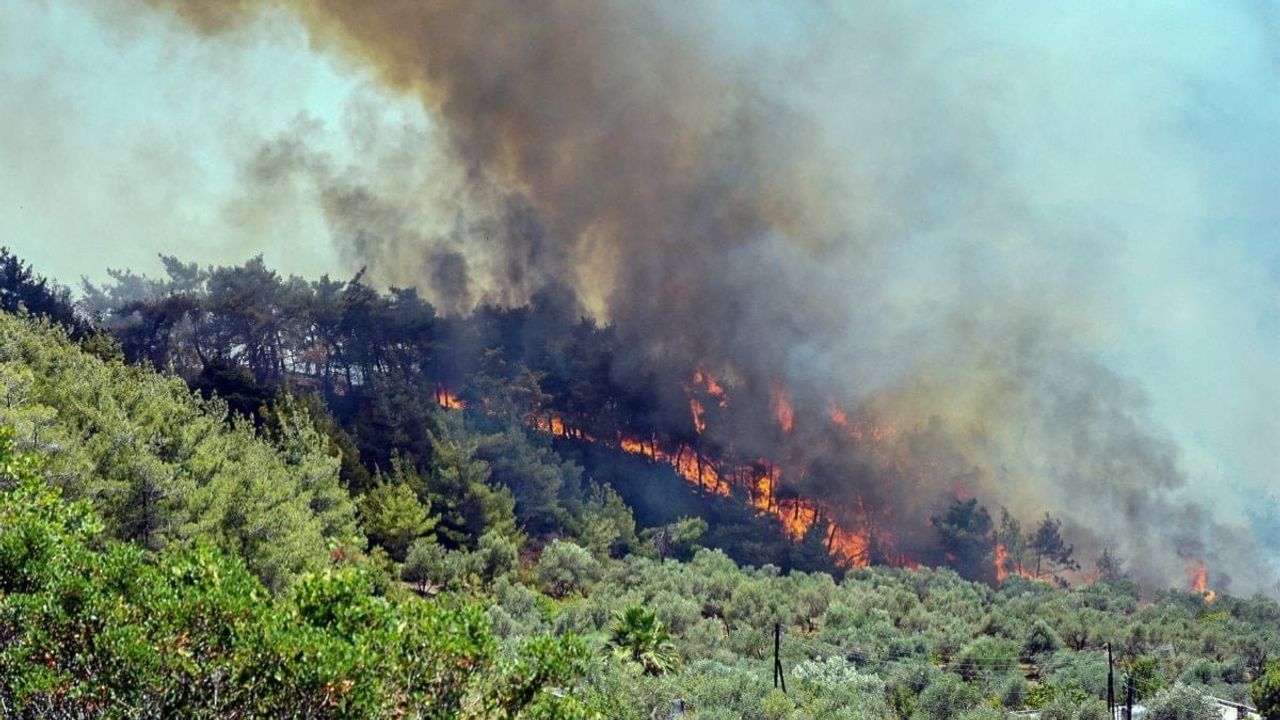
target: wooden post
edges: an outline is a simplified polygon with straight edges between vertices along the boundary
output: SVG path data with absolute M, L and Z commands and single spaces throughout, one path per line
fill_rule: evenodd
M 1115 704 L 1114 689 L 1114 675 L 1113 664 L 1112 647 L 1109 641 L 1107 647 L 1108 671 L 1108 682 L 1107 693 L 1108 711 L 1114 717 Z
M 1134 697 L 1134 683 L 1132 675 L 1127 678 L 1126 697 L 1126 708 L 1124 716 L 1125 720 L 1132 720 Z
M 785 677 L 780 659 L 780 636 L 781 628 L 780 623 L 775 623 L 774 671 L 774 687 L 778 688 L 780 683 L 782 691 L 786 693 Z

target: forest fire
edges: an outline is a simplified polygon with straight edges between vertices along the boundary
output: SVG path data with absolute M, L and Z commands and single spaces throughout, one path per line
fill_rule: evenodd
M 694 386 L 702 388 L 707 394 L 716 399 L 719 407 L 724 408 L 728 406 L 728 401 L 727 394 L 714 375 L 697 368 L 694 373 L 693 380 Z
M 761 511 L 772 515 L 780 521 L 788 538 L 798 542 L 803 540 L 817 522 L 825 519 L 829 522 L 824 542 L 828 553 L 843 567 L 866 567 L 870 561 L 870 529 L 866 524 L 854 531 L 841 526 L 829 518 L 821 505 L 799 497 L 778 497 L 777 488 L 781 475 L 780 469 L 764 461 L 756 463 L 758 472 L 749 495 L 751 505 Z
M 853 528 L 836 522 L 825 505 L 780 490 L 782 471 L 766 459 L 727 469 L 686 443 L 679 444 L 673 452 L 666 449 L 654 438 L 619 436 L 615 446 L 624 453 L 645 457 L 653 462 L 667 465 L 680 477 L 703 492 L 715 497 L 730 498 L 735 486 L 744 489 L 748 503 L 758 511 L 777 519 L 787 537 L 796 542 L 803 541 L 817 524 L 826 523 L 824 543 L 827 552 L 841 567 L 867 567 L 871 560 L 872 536 L 871 523 L 865 508 L 859 513 L 865 517 Z M 598 439 L 572 426 L 558 413 L 531 415 L 529 425 L 536 430 L 556 437 L 597 443 Z M 694 374 L 693 385 L 715 398 L 719 407 L 728 407 L 727 394 L 712 375 L 699 370 Z M 774 406 L 783 432 L 791 432 L 794 418 L 788 395 L 775 386 Z M 447 410 L 465 409 L 466 403 L 445 388 L 437 387 L 434 398 L 439 406 Z M 690 405 L 696 431 L 700 434 L 706 430 L 704 405 L 697 399 L 690 397 Z M 919 564 L 904 556 L 886 554 L 885 558 L 893 565 L 915 567 Z M 876 532 L 876 541 L 883 548 L 893 548 L 893 535 L 886 530 Z M 851 435 L 858 439 L 864 437 L 861 423 L 851 426 Z M 882 434 L 878 429 L 873 435 L 878 439 Z
M 707 400 L 712 401 L 720 408 L 726 408 L 728 404 L 728 396 L 713 374 L 698 369 L 693 373 L 692 385 L 685 385 L 685 390 L 689 398 L 689 405 L 695 430 L 699 434 L 705 432 L 707 426 L 706 419 L 706 406 L 698 395 L 703 395 Z
M 437 385 L 434 392 L 435 402 L 442 408 L 453 410 L 465 409 L 467 405 L 465 401 L 458 397 L 442 386 Z
M 701 493 L 709 497 L 730 498 L 737 492 L 757 513 L 776 519 L 783 534 L 793 542 L 819 542 L 837 565 L 847 568 L 866 567 L 874 563 L 913 569 L 919 567 L 919 560 L 898 550 L 890 508 L 872 508 L 859 497 L 837 507 L 816 499 L 803 497 L 783 482 L 784 469 L 767 458 L 734 461 L 710 457 L 698 448 L 698 442 L 664 442 L 657 434 L 646 436 L 619 434 L 613 438 L 592 436 L 557 412 L 535 412 L 526 420 L 531 428 L 554 437 L 611 446 L 621 451 L 666 466 Z M 907 476 L 910 464 L 890 441 L 898 434 L 894 426 L 867 420 L 853 420 L 850 413 L 832 403 L 827 411 L 832 424 L 871 458 L 900 476 Z M 708 428 L 707 403 L 728 407 L 728 394 L 713 376 L 700 370 L 684 385 L 696 434 L 702 435 Z M 1057 575 L 1042 575 L 1023 566 L 1023 554 L 992 538 L 993 578 L 998 585 L 1014 575 L 1038 582 L 1050 582 Z M 771 407 L 782 431 L 789 433 L 794 427 L 794 411 L 788 394 L 776 383 L 771 391 Z M 1188 576 L 1191 587 L 1212 602 L 1213 592 L 1206 585 L 1207 568 L 1198 561 L 1188 561 Z M 451 410 L 465 408 L 467 403 L 448 390 L 439 386 L 434 396 L 440 407 Z M 971 494 L 967 487 L 955 485 L 956 500 L 964 500 Z M 949 564 L 958 561 L 953 554 L 943 553 Z
M 996 541 L 993 549 L 995 575 L 997 584 L 1001 584 L 1010 576 L 1019 576 L 1031 581 L 1042 582 L 1049 582 L 1046 578 L 1040 577 L 1034 572 L 1025 568 L 1020 560 L 1010 561 L 1010 552 L 1004 543 Z
M 1204 561 L 1197 558 L 1185 558 L 1187 565 L 1187 576 L 1190 590 L 1203 596 L 1206 602 L 1212 603 L 1216 597 L 1216 592 L 1209 587 L 1207 582 L 1208 568 Z
M 546 416 L 548 417 L 538 416 L 531 419 L 531 425 L 540 432 L 546 433 L 556 437 L 568 437 L 565 424 L 561 418 L 557 415 Z
M 689 402 L 695 430 L 700 434 L 706 431 L 705 410 L 701 403 L 695 398 L 690 398 Z
M 344 412 L 383 390 L 386 375 L 422 394 L 441 381 L 463 396 L 436 392 L 440 407 L 484 412 L 489 387 L 497 413 L 542 412 L 532 423 L 547 433 L 616 446 L 635 434 L 634 448 L 716 494 L 749 488 L 756 474 L 738 468 L 765 456 L 782 468 L 773 494 L 800 493 L 786 521 L 792 526 L 861 528 L 850 506 L 860 498 L 892 510 L 900 547 L 937 564 L 951 540 L 930 523 L 954 498 L 1060 514 L 1082 557 L 1110 542 L 1143 587 L 1185 586 L 1179 548 L 1213 548 L 1214 580 L 1222 590 L 1274 588 L 1273 537 L 1265 508 L 1210 500 L 1219 488 L 1270 488 L 1269 464 L 1246 429 L 1276 426 L 1255 381 L 1235 388 L 1257 416 L 1227 423 L 1164 393 L 1185 391 L 1177 373 L 1196 364 L 1163 365 L 1152 388 L 1131 360 L 1188 338 L 1131 330 L 1149 314 L 1149 294 L 1111 292 L 1156 274 L 1179 288 L 1185 259 L 1214 250 L 1191 213 L 1169 217 L 1157 200 L 1181 189 L 1179 167 L 1137 174 L 1157 188 L 1128 203 L 1131 182 L 1102 193 L 1097 224 L 1060 212 L 1054 189 L 1093 171 L 1099 183 L 1120 182 L 1110 163 L 1087 153 L 1064 164 L 1037 162 L 1062 148 L 1021 143 L 1019 122 L 992 134 L 1000 153 L 958 131 L 922 147 L 913 129 L 941 108 L 970 130 L 1009 120 L 1004 102 L 1038 96 L 976 80 L 988 66 L 946 65 L 947 83 L 908 83 L 863 39 L 906 28 L 903 67 L 916 72 L 934 50 L 925 25 L 875 11 L 864 22 L 802 23 L 821 83 L 793 90 L 774 54 L 741 53 L 738 40 L 690 43 L 687 34 L 738 28 L 701 4 L 683 4 L 674 19 L 651 20 L 647 4 L 605 4 L 585 24 L 573 4 L 511 18 L 470 1 L 385 13 L 356 1 L 245 0 L 224 4 L 134 0 L 173 11 L 178 26 L 212 37 L 257 21 L 257 6 L 293 10 L 310 47 L 388 82 L 369 85 L 421 110 L 431 132 L 367 134 L 388 147 L 357 144 L 348 164 L 327 158 L 346 126 L 270 125 L 237 158 L 235 213 L 254 220 L 306 216 L 286 239 L 304 249 L 327 239 L 333 253 L 305 254 L 306 262 L 336 262 L 331 280 L 292 287 L 261 261 L 234 272 L 171 264 L 156 284 L 115 280 L 116 292 L 89 292 L 86 307 L 119 329 L 128 356 L 196 375 L 211 331 L 231 338 L 228 354 L 267 386 L 298 373 Z M 1151 157 L 1206 173 L 1168 133 L 1136 133 L 1127 140 Z M 1106 255 L 1105 276 L 1090 277 L 1092 237 L 1114 222 L 1142 251 Z M 1205 345 L 1253 370 L 1260 344 L 1240 338 Z M 994 537 L 984 530 L 980 550 L 959 559 L 970 576 L 991 576 Z M 1052 168 L 1060 183 L 1005 183 L 1026 167 Z M 1187 225 L 1171 229 L 1147 256 L 1150 220 Z M 1238 444 L 1240 461 L 1210 463 L 1202 451 Z M 1244 293 L 1201 293 L 1206 318 L 1217 300 L 1245 303 Z M 1188 453 L 1178 446 L 1207 428 L 1215 439 Z M 952 87 L 991 89 L 995 101 L 983 104 Z M 1057 123 L 1067 105 L 1026 108 Z M 1132 97 L 1134 110 L 1159 113 L 1146 93 Z M 241 308 L 233 292 L 253 288 L 254 307 Z M 634 122 L 616 123 L 619 107 L 643 111 Z M 1194 332 L 1226 332 L 1237 325 L 1204 322 Z M 1013 191 L 1012 213 L 986 203 Z M 1056 234 L 1079 242 L 1008 241 Z M 581 82 L 584 66 L 610 82 Z M 1250 372 L 1211 375 L 1236 384 Z M 268 251 L 299 262 L 283 244 Z M 633 44 L 635 26 L 655 31 Z M 1207 284 L 1234 273 L 1194 276 Z
M 867 567 L 871 559 L 871 524 L 865 522 L 852 529 L 835 522 L 825 505 L 779 491 L 782 471 L 765 459 L 729 470 L 724 469 L 688 445 L 680 445 L 674 453 L 664 451 L 655 440 L 624 437 L 619 440 L 618 448 L 624 452 L 645 457 L 652 461 L 669 465 L 682 478 L 702 491 L 718 497 L 730 497 L 734 486 L 745 488 L 748 502 L 758 511 L 777 519 L 788 538 L 796 542 L 804 540 L 816 523 L 827 522 L 824 543 L 828 554 L 842 567 Z M 534 423 L 535 428 L 563 437 L 569 436 L 561 419 L 554 416 L 551 420 L 541 419 Z M 905 556 L 897 557 L 886 555 L 892 565 L 914 567 L 919 565 Z M 877 539 L 883 547 L 890 548 L 894 545 L 891 533 L 883 530 L 877 533 Z
M 619 434 L 613 439 L 592 436 L 557 412 L 535 412 L 526 420 L 531 428 L 554 437 L 611 446 L 623 452 L 665 465 L 706 497 L 731 498 L 737 490 L 750 506 L 762 515 L 776 519 L 784 536 L 795 543 L 820 541 L 827 555 L 839 566 L 847 568 L 867 567 L 873 563 L 915 569 L 921 565 L 917 559 L 898 550 L 890 508 L 871 508 L 860 498 L 839 507 L 801 496 L 783 482 L 784 470 L 768 458 L 735 462 L 709 457 L 692 442 L 664 443 L 657 435 L 645 436 Z M 909 465 L 890 442 L 898 433 L 893 425 L 852 419 L 850 413 L 832 403 L 827 413 L 833 425 L 882 465 L 905 477 Z M 713 376 L 700 370 L 694 373 L 691 383 L 685 384 L 694 430 L 701 436 L 708 428 L 706 400 L 721 408 L 728 407 L 728 394 Z M 1001 584 L 1014 575 L 1038 582 L 1051 582 L 1054 575 L 1041 575 L 1023 566 L 1022 555 L 993 538 L 992 557 L 995 583 Z M 775 383 L 771 393 L 771 407 L 782 431 L 790 433 L 794 426 L 794 412 L 788 394 Z M 1206 584 L 1207 570 L 1203 562 L 1188 560 L 1188 578 L 1192 588 L 1212 602 L 1214 594 Z M 451 410 L 466 408 L 466 402 L 442 386 L 434 392 L 438 406 Z M 969 489 L 957 483 L 954 494 L 958 501 L 970 496 Z M 944 553 L 947 563 L 956 563 L 956 555 Z

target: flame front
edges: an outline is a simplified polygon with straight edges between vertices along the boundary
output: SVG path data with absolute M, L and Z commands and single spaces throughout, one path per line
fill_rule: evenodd
M 804 540 L 815 527 L 825 523 L 824 543 L 828 554 L 842 567 L 866 567 L 871 563 L 874 545 L 884 562 L 913 569 L 919 564 L 907 556 L 894 554 L 895 538 L 887 529 L 875 529 L 873 514 L 858 501 L 856 511 L 843 513 L 839 522 L 829 506 L 782 491 L 782 469 L 766 459 L 728 468 L 704 455 L 689 443 L 680 443 L 672 452 L 653 437 L 618 436 L 615 447 L 628 454 L 642 456 L 653 462 L 668 465 L 679 477 L 708 495 L 729 498 L 735 486 L 744 489 L 749 504 L 762 514 L 776 518 L 788 539 L 798 542 Z M 712 374 L 699 370 L 694 373 L 692 385 L 685 388 L 690 392 L 689 404 L 695 430 L 701 435 L 707 428 L 706 407 L 693 393 L 702 391 L 722 409 L 728 406 L 728 395 Z M 529 426 L 542 433 L 594 443 L 598 440 L 567 422 L 564 417 L 556 413 L 533 413 L 528 419 Z M 880 440 L 892 436 L 893 428 L 861 423 L 849 423 L 847 414 L 833 405 L 832 421 L 847 429 L 853 441 Z M 789 395 L 775 384 L 771 404 L 783 433 L 790 433 L 794 426 L 794 414 Z M 451 410 L 466 408 L 466 403 L 443 387 L 436 387 L 435 400 L 440 407 Z

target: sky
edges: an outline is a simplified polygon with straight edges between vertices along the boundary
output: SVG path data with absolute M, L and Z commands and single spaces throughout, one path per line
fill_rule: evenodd
M 302 213 L 263 228 L 234 212 L 238 168 L 262 140 L 304 122 L 318 126 L 317 142 L 326 144 L 325 133 L 339 135 L 352 106 L 376 106 L 386 123 L 428 124 L 417 105 L 375 90 L 368 75 L 310 51 L 303 28 L 288 19 L 247 29 L 241 36 L 204 40 L 181 32 L 159 15 L 113 19 L 109 3 L 47 2 L 43 0 L 7 0 L 0 4 L 0 96 L 6 109 L 0 127 L 5 137 L 0 149 L 0 238 L 42 271 L 73 287 L 82 275 L 100 281 L 109 267 L 158 272 L 160 252 L 203 262 L 239 261 L 261 252 L 273 267 L 299 274 L 350 273 L 357 270 L 335 256 L 319 218 Z M 327 147 L 341 156 L 343 144 Z
M 1156 417 L 1181 446 L 1193 491 L 1235 520 L 1245 515 L 1258 531 L 1280 539 L 1280 15 L 1270 2 L 1203 2 L 1099 4 L 982 3 L 950 15 L 907 3 L 892 14 L 911 32 L 928 39 L 899 54 L 913 82 L 945 81 L 930 89 L 917 132 L 923 147 L 950 131 L 1001 138 L 990 146 L 1002 185 L 1021 189 L 1042 231 L 1037 252 L 1019 253 L 1009 275 L 1056 272 L 1079 281 L 1079 294 L 1053 300 L 1079 303 L 1080 313 L 1101 320 L 1089 324 L 1090 344 L 1112 369 L 1142 382 Z M 341 246 L 307 187 L 284 187 L 269 213 L 243 197 L 245 167 L 266 140 L 299 135 L 338 166 L 368 164 L 368 148 L 388 137 L 420 140 L 424 158 L 438 151 L 436 122 L 417 100 L 379 87 L 369 69 L 313 47 L 303 26 L 283 12 L 222 35 L 198 36 L 162 14 L 126 12 L 124 0 L 103 3 L 5 0 L 0 13 L 0 241 L 64 284 L 103 279 L 110 266 L 157 272 L 159 252 L 204 262 L 237 262 L 259 253 L 283 273 L 350 275 L 361 263 Z M 818 118 L 825 134 L 865 139 L 900 118 L 848 107 L 840 89 L 878 71 L 852 65 L 808 73 L 804 59 L 857 56 L 824 48 L 826 15 L 782 3 L 758 3 L 739 13 L 733 3 L 707 3 L 721 22 L 708 38 L 733 67 L 801 68 L 780 96 Z M 914 268 L 907 291 L 916 293 L 924 272 L 947 272 L 945 263 L 919 268 L 919 254 L 936 251 L 935 240 L 923 235 L 896 243 L 888 262 Z M 908 187 L 937 193 L 929 201 L 942 215 L 963 200 L 944 184 L 910 176 Z M 983 112 L 949 127 L 941 113 L 981 97 Z M 856 5 L 830 11 L 858 33 Z M 449 203 L 423 196 L 423 206 L 447 208 Z

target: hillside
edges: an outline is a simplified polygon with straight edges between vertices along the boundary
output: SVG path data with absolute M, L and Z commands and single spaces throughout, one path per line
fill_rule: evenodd
M 0 357 L 0 720 L 1280 720 L 1280 0 L 1069 3 L 532 0 L 0 0 Z
M 361 477 L 340 448 L 357 444 L 322 409 L 281 386 L 251 419 L 228 414 L 224 401 L 200 399 L 182 380 L 124 364 L 98 343 L 93 355 L 56 326 L 7 314 L 0 316 L 0 371 L 9 393 L 0 419 L 9 430 L 0 542 L 0 638 L 4 638 L 0 702 L 19 718 L 90 715 L 250 717 L 268 707 L 299 717 L 648 717 L 682 699 L 691 718 L 997 718 L 1009 709 L 1042 708 L 1042 717 L 1105 717 L 1108 642 L 1114 651 L 1117 694 L 1132 677 L 1137 699 L 1153 707 L 1183 703 L 1182 687 L 1246 702 L 1280 652 L 1280 604 L 1176 589 L 1146 600 L 1115 559 L 1106 580 L 1069 589 L 1012 575 L 997 586 L 964 580 L 951 569 L 870 567 L 832 574 L 738 564 L 721 550 L 699 547 L 713 536 L 704 520 L 634 514 L 622 498 L 645 505 L 645 498 L 586 480 L 573 457 L 598 470 L 633 462 L 607 476 L 622 484 L 669 473 L 667 494 L 685 488 L 685 510 L 733 506 L 733 498 L 705 498 L 674 473 L 625 454 L 593 459 L 598 446 L 569 438 L 555 441 L 513 424 L 500 431 L 492 414 L 444 409 L 431 394 L 412 409 L 426 428 L 418 439 L 397 432 L 390 466 Z M 561 488 L 546 501 L 544 527 L 530 511 L 533 482 Z M 777 625 L 787 693 L 772 686 L 773 632 Z M 462 679 L 449 663 L 487 670 Z M 738 527 L 767 521 L 742 510 Z M 711 522 L 731 529 L 735 521 L 712 513 Z M 761 542 L 803 548 L 781 537 Z M 428 458 L 413 461 L 411 442 Z

